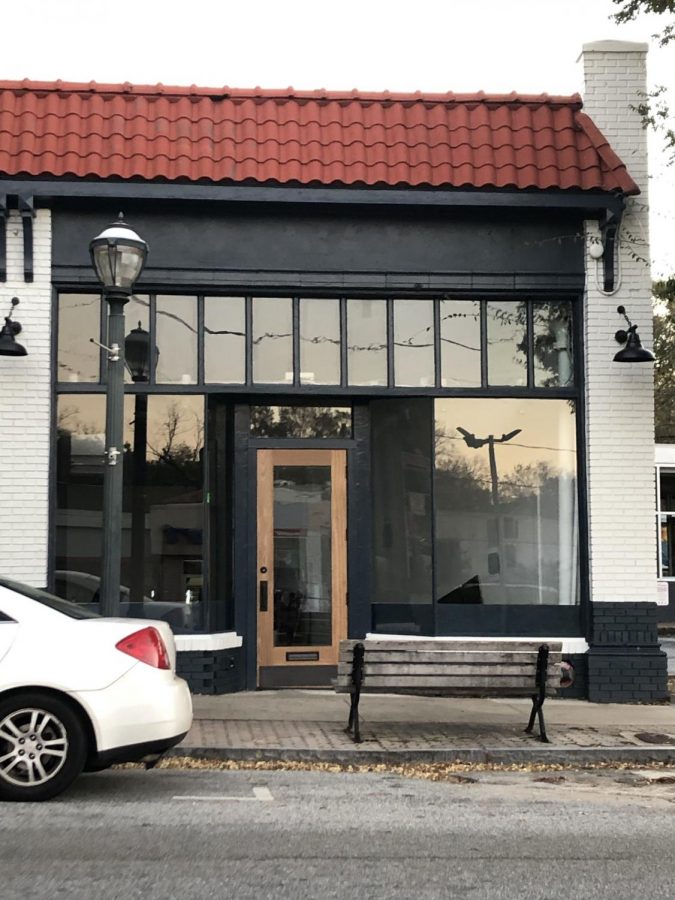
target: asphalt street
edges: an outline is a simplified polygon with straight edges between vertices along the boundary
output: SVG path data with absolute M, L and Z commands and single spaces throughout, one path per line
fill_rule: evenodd
M 200 898 L 388 898 L 547 898 L 575 896 L 634 900 L 636 896 L 672 896 L 675 877 L 672 842 L 675 807 L 675 772 L 657 772 L 662 782 L 622 771 L 577 773 L 466 773 L 476 781 L 465 783 L 431 782 L 388 774 L 244 771 L 116 770 L 82 777 L 65 796 L 47 805 L 7 804 L 0 806 L 0 867 L 3 897 L 85 900 L 115 898 L 153 900 Z

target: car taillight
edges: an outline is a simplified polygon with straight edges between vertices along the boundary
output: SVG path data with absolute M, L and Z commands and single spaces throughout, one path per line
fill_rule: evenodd
M 121 640 L 115 645 L 117 649 L 130 656 L 153 667 L 161 669 L 170 669 L 170 662 L 167 650 L 160 634 L 154 627 L 150 626 L 137 631 Z

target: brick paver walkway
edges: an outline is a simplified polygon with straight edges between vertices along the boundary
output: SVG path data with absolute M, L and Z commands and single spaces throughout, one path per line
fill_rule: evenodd
M 382 752 L 428 750 L 495 750 L 542 749 L 547 747 L 531 736 L 523 733 L 523 725 L 474 726 L 466 725 L 458 726 L 434 723 L 377 722 L 371 727 L 367 720 L 362 720 L 362 743 L 356 746 L 339 723 L 320 721 L 196 719 L 189 733 L 177 749 L 198 748 L 230 750 L 301 751 L 377 751 Z M 633 748 L 673 742 L 675 751 L 675 735 L 664 735 L 671 740 L 645 742 L 631 732 L 583 727 L 561 727 L 549 726 L 549 749 Z

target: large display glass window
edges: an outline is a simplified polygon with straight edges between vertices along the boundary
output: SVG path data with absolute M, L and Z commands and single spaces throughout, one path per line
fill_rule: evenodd
M 120 613 L 125 616 L 166 619 L 177 633 L 201 630 L 206 626 L 203 586 L 203 549 L 204 497 L 203 490 L 204 404 L 202 396 L 137 394 L 124 397 L 125 434 Z M 60 394 L 57 406 L 57 483 L 55 593 L 65 598 L 97 610 L 100 594 L 103 482 L 105 433 L 105 399 L 104 395 Z
M 436 594 L 438 603 L 572 605 L 579 603 L 577 473 L 575 403 L 570 400 L 444 398 L 435 400 L 435 552 Z

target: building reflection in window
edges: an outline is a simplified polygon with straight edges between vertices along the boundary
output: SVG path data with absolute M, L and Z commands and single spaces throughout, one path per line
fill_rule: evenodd
M 136 417 L 146 407 L 132 396 L 125 397 L 124 507 L 122 543 L 121 614 L 130 617 L 166 619 L 177 632 L 203 629 L 206 625 L 203 595 L 203 476 L 204 416 L 203 396 L 150 395 L 147 399 L 147 414 L 145 424 Z M 101 395 L 63 395 L 58 397 L 57 508 L 55 590 L 61 597 L 95 607 L 99 600 L 102 535 L 103 454 L 105 439 L 105 398 Z M 146 441 L 137 432 L 145 429 Z
M 439 603 L 538 604 L 572 605 L 579 602 L 575 408 L 572 401 L 563 400 L 460 398 L 435 400 L 435 550 L 437 597 Z

